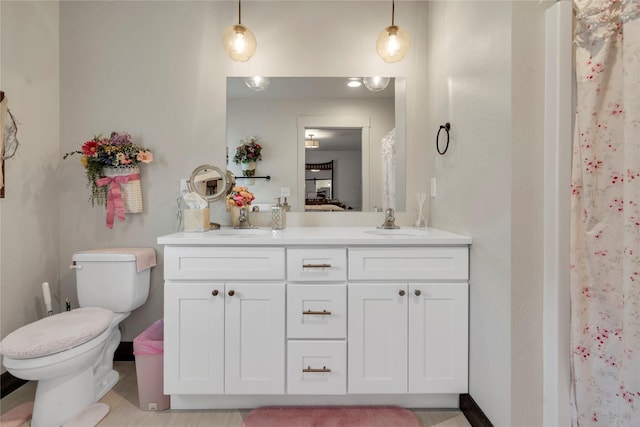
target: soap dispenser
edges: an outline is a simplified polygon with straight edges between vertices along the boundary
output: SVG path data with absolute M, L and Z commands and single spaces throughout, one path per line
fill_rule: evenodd
M 281 202 L 281 198 L 279 196 L 276 200 L 276 205 L 272 207 L 272 230 L 281 230 L 286 228 L 286 209 Z

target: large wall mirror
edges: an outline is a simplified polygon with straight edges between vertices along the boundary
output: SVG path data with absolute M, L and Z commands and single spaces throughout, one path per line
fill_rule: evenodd
M 363 84 L 355 88 L 347 85 L 356 79 L 335 77 L 271 77 L 266 88 L 259 90 L 251 89 L 243 77 L 227 77 L 227 168 L 237 176 L 237 185 L 247 185 L 256 196 L 256 203 L 272 203 L 283 194 L 290 194 L 287 198 L 293 212 L 359 212 L 380 210 L 392 202 L 397 211 L 405 211 L 405 78 L 391 78 L 383 90 L 370 90 Z M 262 160 L 257 163 L 255 178 L 242 178 L 241 165 L 233 163 L 235 149 L 251 136 L 258 137 L 262 148 Z M 390 139 L 394 148 L 392 158 L 382 156 L 388 146 Z

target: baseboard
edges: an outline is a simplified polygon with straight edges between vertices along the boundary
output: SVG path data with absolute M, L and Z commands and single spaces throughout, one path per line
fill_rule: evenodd
M 470 423 L 472 427 L 493 427 L 493 425 L 474 400 L 469 394 L 460 394 L 460 409 Z
M 0 398 L 3 398 L 20 387 L 28 382 L 27 380 L 20 379 L 12 375 L 8 372 L 5 372 L 0 375 Z
M 126 342 L 122 341 L 119 345 L 114 354 L 114 361 L 136 361 L 133 353 L 133 342 Z

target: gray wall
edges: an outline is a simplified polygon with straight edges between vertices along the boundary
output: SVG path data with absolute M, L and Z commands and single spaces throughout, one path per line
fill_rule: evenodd
M 428 49 L 430 77 L 428 119 L 431 130 L 448 121 L 452 124 L 450 150 L 443 156 L 435 155 L 433 175 L 437 180 L 438 196 L 431 201 L 432 226 L 474 236 L 471 250 L 470 319 L 470 394 L 496 426 L 542 426 L 542 202 L 544 74 L 544 12 L 550 3 L 527 2 L 432 2 L 430 9 L 430 44 Z
M 59 129 L 59 85 L 58 2 L 35 2 L 1 1 L 0 6 L 1 39 L 0 62 L 0 86 L 8 99 L 8 106 L 17 121 L 19 146 L 16 155 L 5 162 L 5 198 L 0 200 L 0 324 L 2 337 L 21 326 L 47 315 L 40 286 L 42 282 L 49 281 L 55 298 L 53 303 L 57 310 L 59 295 L 55 292 L 58 286 L 60 212 L 58 200 L 59 191 L 57 178 L 60 154 Z

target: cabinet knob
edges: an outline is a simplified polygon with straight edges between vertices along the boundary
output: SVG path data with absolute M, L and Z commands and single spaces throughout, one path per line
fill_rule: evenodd
M 404 296 L 405 295 L 405 291 L 404 290 L 400 290 L 399 293 L 400 296 Z
M 418 289 L 417 288 L 414 292 L 414 293 L 416 296 L 420 296 L 421 295 L 421 291 Z
M 219 293 L 220 292 L 216 289 L 211 292 L 211 293 L 213 296 L 217 296 Z
M 229 296 L 233 296 L 235 295 L 235 291 L 233 290 L 229 290 L 228 294 Z

